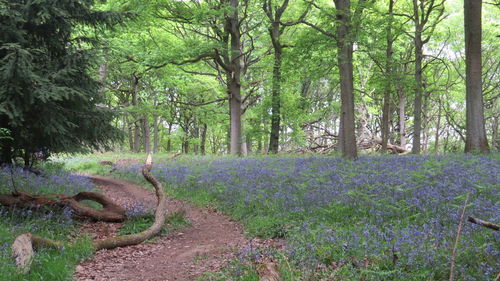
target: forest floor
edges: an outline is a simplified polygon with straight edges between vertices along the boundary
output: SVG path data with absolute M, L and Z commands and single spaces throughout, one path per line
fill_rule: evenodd
M 85 261 L 77 267 L 74 277 L 76 281 L 99 280 L 136 280 L 147 281 L 196 280 L 202 273 L 219 271 L 226 263 L 234 258 L 238 250 L 242 248 L 250 242 L 244 235 L 241 225 L 216 211 L 206 208 L 197 208 L 184 201 L 176 200 L 168 200 L 169 212 L 184 210 L 187 218 L 192 225 L 182 229 L 156 238 L 143 244 L 110 250 L 100 250 L 89 260 Z M 153 193 L 134 183 L 100 176 L 89 176 L 102 190 L 104 194 L 115 200 L 119 204 L 127 208 L 139 204 L 143 204 L 152 209 L 156 204 L 156 198 Z M 89 223 L 83 226 L 83 230 L 89 233 L 95 238 L 101 238 L 115 236 L 122 224 L 116 223 Z

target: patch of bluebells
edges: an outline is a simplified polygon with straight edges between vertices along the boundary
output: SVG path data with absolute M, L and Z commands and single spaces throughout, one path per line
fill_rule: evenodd
M 31 172 L 18 167 L 2 166 L 4 167 L 0 167 L 0 193 L 8 193 L 16 188 L 23 191 L 34 194 L 48 194 L 61 193 L 71 195 L 77 194 L 79 192 L 95 190 L 95 187 L 91 181 L 91 180 L 84 176 L 73 174 L 63 170 L 53 171 L 42 176 L 39 176 Z
M 319 264 L 347 264 L 385 274 L 369 276 L 370 280 L 383 280 L 389 276 L 398 280 L 444 280 L 449 273 L 451 251 L 465 197 L 470 196 L 466 214 L 494 222 L 500 222 L 500 161 L 486 157 L 465 155 L 413 156 L 393 156 L 361 157 L 353 163 L 330 157 L 288 157 L 207 159 L 201 158 L 156 164 L 153 171 L 154 175 L 169 186 L 177 186 L 177 191 L 183 194 L 208 194 L 218 202 L 221 208 L 241 218 L 252 216 L 279 217 L 283 228 L 287 229 L 286 237 L 289 243 L 290 256 L 299 267 L 314 268 Z M 465 221 L 462 231 L 455 269 L 458 280 L 492 280 L 500 267 L 500 234 Z M 140 166 L 123 167 L 120 173 L 129 174 L 140 172 Z
M 10 247 L 5 247 L 5 245 L 10 245 L 15 236 L 21 233 L 29 232 L 41 235 L 45 237 L 64 239 L 74 227 L 73 212 L 70 208 L 65 208 L 61 210 L 54 210 L 49 208 L 33 210 L 28 208 L 20 209 L 0 206 L 0 239 L 0 258 L 5 257 L 10 258 Z M 0 167 L 0 194 L 7 194 L 11 192 L 15 189 L 34 194 L 50 194 L 61 193 L 72 195 L 85 191 L 94 191 L 95 187 L 89 179 L 85 177 L 71 174 L 63 170 L 51 171 L 43 176 L 39 176 L 31 172 L 23 170 L 22 168 L 13 168 L 5 167 Z

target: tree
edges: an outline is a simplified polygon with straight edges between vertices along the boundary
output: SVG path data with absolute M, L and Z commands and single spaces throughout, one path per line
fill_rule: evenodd
M 481 22 L 481 14 L 482 0 L 464 0 L 464 19 L 465 41 L 466 69 L 466 135 L 465 152 L 475 152 L 473 151 L 485 152 L 489 151 L 485 127 L 482 88 L 482 77 L 481 46 L 482 31 Z
M 99 84 L 89 73 L 92 57 L 88 47 L 94 38 L 86 36 L 85 28 L 89 27 L 97 29 L 115 24 L 122 20 L 122 15 L 114 13 L 93 11 L 91 7 L 94 1 L 85 0 L 75 1 L 26 1 L 2 0 L 0 6 L 0 100 L 0 127 L 10 130 L 10 137 L 0 140 L 1 153 L 0 162 L 10 164 L 15 156 L 22 153 L 26 166 L 30 164 L 31 154 L 42 150 L 53 152 L 72 152 L 108 148 L 112 142 L 120 138 L 120 132 L 110 124 L 114 116 L 113 112 L 101 104 L 103 97 L 99 90 Z
M 436 27 L 444 18 L 444 0 L 430 0 L 426 1 L 412 0 L 413 6 L 413 15 L 405 15 L 414 22 L 414 32 L 411 36 L 414 42 L 415 60 L 415 67 L 414 71 L 415 83 L 414 114 L 414 125 L 413 138 L 412 153 L 419 154 L 421 150 L 422 113 L 422 99 L 424 87 L 422 77 L 422 64 L 424 57 L 424 45 L 428 43 Z
M 355 36 L 356 32 L 359 27 L 360 19 L 366 4 L 366 0 L 359 0 L 353 12 L 350 0 L 334 0 L 336 10 L 334 15 L 327 12 L 327 15 L 330 19 L 335 18 L 336 26 L 335 34 L 307 21 L 302 21 L 307 25 L 336 41 L 337 49 L 337 61 L 339 69 L 341 102 L 339 142 L 342 156 L 347 159 L 357 159 L 357 147 L 355 131 L 354 99 L 353 70 L 353 59 Z M 311 2 L 317 8 L 322 11 L 326 10 Z

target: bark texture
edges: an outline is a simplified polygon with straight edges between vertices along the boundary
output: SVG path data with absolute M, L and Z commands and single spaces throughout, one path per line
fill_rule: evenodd
M 482 89 L 482 66 L 481 39 L 482 35 L 481 20 L 481 12 L 482 0 L 464 0 L 464 18 L 465 40 L 466 70 L 466 137 L 465 152 L 489 152 L 489 149 L 486 134 L 484 117 L 484 113 Z
M 390 110 L 391 85 L 392 71 L 392 65 L 393 43 L 392 28 L 394 0 L 389 0 L 389 20 L 387 24 L 386 31 L 386 64 L 385 69 L 386 73 L 386 83 L 385 87 L 383 104 L 382 129 L 382 148 L 381 148 L 383 152 L 387 151 L 387 147 L 389 136 L 389 130 Z
M 240 23 L 238 14 L 239 0 L 230 0 L 231 12 L 227 19 L 227 23 L 226 25 L 227 31 L 230 35 L 231 58 L 230 65 L 230 74 L 228 86 L 229 101 L 230 107 L 230 153 L 236 155 L 241 155 L 241 138 L 242 134 L 241 129 L 241 118 L 242 112 L 241 108 L 242 104 L 241 89 L 241 43 Z
M 423 46 L 422 37 L 422 32 L 423 26 L 420 20 L 420 16 L 418 0 L 413 0 L 414 17 L 415 25 L 414 43 L 415 47 L 415 69 L 414 73 L 415 85 L 414 112 L 413 110 L 414 119 L 413 138 L 412 149 L 412 153 L 419 154 L 421 150 L 421 140 L 422 118 L 422 93 L 423 89 L 422 74 Z
M 354 102 L 353 79 L 353 41 L 351 37 L 351 21 L 350 0 L 335 0 L 335 5 L 338 11 L 337 18 L 339 22 L 336 33 L 337 38 L 338 58 L 339 71 L 340 75 L 341 99 L 341 122 L 340 126 L 341 130 L 340 135 L 340 141 L 342 156 L 347 159 L 357 159 L 357 152 L 355 130 Z
M 0 205 L 21 208 L 40 208 L 44 207 L 55 208 L 61 208 L 68 207 L 73 210 L 76 217 L 82 218 L 86 218 L 98 221 L 113 222 L 120 222 L 125 220 L 125 209 L 111 201 L 110 199 L 100 193 L 88 192 L 82 192 L 72 197 L 64 194 L 44 195 L 32 195 L 22 191 L 15 190 L 10 195 L 0 194 Z M 104 207 L 99 210 L 89 207 L 79 202 L 85 200 L 90 200 L 100 204 Z

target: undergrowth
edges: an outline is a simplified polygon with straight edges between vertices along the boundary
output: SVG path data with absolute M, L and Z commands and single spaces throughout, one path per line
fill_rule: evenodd
M 451 252 L 466 194 L 470 195 L 467 214 L 498 223 L 500 211 L 500 163 L 496 154 L 487 157 L 458 154 L 454 155 L 408 156 L 366 156 L 352 162 L 333 157 L 276 157 L 224 158 L 184 156 L 174 161 L 157 161 L 152 172 L 165 186 L 170 195 L 180 199 L 188 199 L 199 205 L 212 205 L 244 223 L 248 235 L 269 238 L 284 237 L 288 244 L 287 250 L 279 255 L 280 270 L 287 280 L 443 280 L 449 277 Z M 455 267 L 456 280 L 493 280 L 500 266 L 500 235 L 496 232 L 464 221 Z M 255 272 L 253 264 L 242 258 L 220 275 L 235 280 L 253 280 Z M 140 183 L 140 163 L 120 166 L 111 175 Z M 218 280 L 214 274 L 210 280 Z
M 26 209 L 17 209 L 0 206 L 0 280 L 10 281 L 45 280 L 71 280 L 76 265 L 81 261 L 91 255 L 93 251 L 90 237 L 80 236 L 78 230 L 78 224 L 73 221 L 71 210 L 62 210 L 56 211 L 49 209 L 36 210 Z M 60 193 L 75 194 L 81 191 L 91 191 L 94 187 L 89 181 L 82 177 L 72 175 L 54 166 L 44 171 L 45 176 L 38 176 L 21 169 L 5 167 L 0 170 L 0 193 L 8 193 L 15 188 L 27 192 L 41 194 Z M 63 249 L 42 249 L 37 251 L 30 271 L 27 275 L 18 274 L 11 252 L 11 246 L 15 238 L 19 235 L 29 232 L 39 236 L 67 242 Z

